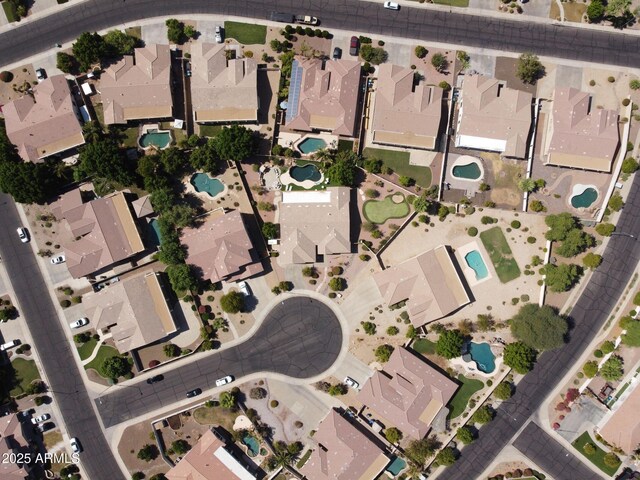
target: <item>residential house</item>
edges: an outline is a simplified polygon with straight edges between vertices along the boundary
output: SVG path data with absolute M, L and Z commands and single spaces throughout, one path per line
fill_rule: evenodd
M 37 163 L 43 161 L 46 157 L 66 151 L 85 143 L 80 122 L 81 118 L 67 80 L 63 75 L 55 75 L 34 86 L 31 92 L 2 106 L 2 110 L 5 120 L 6 132 L 9 139 L 17 148 L 19 154 L 23 160 Z
M 438 430 L 444 430 L 448 413 L 447 405 L 458 387 L 456 383 L 427 362 L 403 347 L 397 347 L 382 371 L 377 371 L 365 384 L 357 396 L 358 400 L 374 412 L 387 428 L 394 426 L 404 433 L 405 438 L 420 439 L 426 436 L 433 426 Z
M 426 85 L 425 81 L 415 82 L 415 70 L 390 64 L 383 64 L 378 67 L 377 84 L 372 120 L 369 128 L 372 142 L 376 144 L 431 150 L 436 149 L 442 116 L 443 98 L 443 88 L 431 85 Z
M 374 280 L 382 297 L 388 305 L 394 305 L 405 300 L 411 320 L 414 326 L 418 327 L 428 322 L 435 321 L 448 315 L 467 304 L 471 301 L 453 257 L 446 246 L 441 245 L 435 248 L 387 269 L 374 275 Z
M 633 389 L 624 400 L 618 400 L 623 403 L 616 409 L 608 413 L 603 419 L 598 433 L 609 443 L 623 450 L 625 454 L 632 455 L 640 446 L 640 417 L 637 415 L 640 410 L 640 388 L 632 386 Z
M 191 47 L 192 78 L 190 77 L 192 106 L 195 121 L 199 123 L 228 123 L 232 122 L 251 123 L 257 123 L 259 103 L 257 83 L 257 62 L 252 58 L 234 58 L 228 59 L 228 54 L 235 52 L 228 49 L 227 44 L 215 44 L 195 42 Z
M 544 158 L 546 164 L 572 168 L 605 172 L 610 173 L 619 144 L 618 111 L 593 108 L 592 99 L 589 93 L 580 91 L 574 88 L 559 88 L 554 91 L 553 100 L 553 105 L 545 139 Z
M 351 252 L 350 231 L 351 226 L 350 217 L 350 210 L 351 190 L 346 187 L 331 187 L 321 191 L 288 191 L 282 192 L 282 199 L 279 208 L 279 217 L 281 233 L 281 244 L 279 252 L 279 259 L 283 264 L 290 264 L 313 263 L 319 260 L 319 256 L 332 255 Z
M 16 414 L 10 414 L 0 418 L 0 458 L 5 459 L 0 464 L 0 477 L 3 480 L 24 480 L 29 478 L 29 464 L 21 461 L 13 461 L 11 455 L 15 454 L 17 459 L 23 458 L 28 454 L 34 457 L 30 449 L 27 428 L 23 430 L 23 426 Z M 32 425 L 28 425 L 28 430 L 32 432 Z
M 465 75 L 462 87 L 462 94 L 459 101 L 458 121 L 454 146 L 479 150 L 500 152 L 502 156 L 523 159 L 527 153 L 528 140 L 532 122 L 532 94 L 506 87 L 503 83 L 497 79 L 479 75 Z
M 203 219 L 199 226 L 182 229 L 181 243 L 187 247 L 187 255 L 186 262 L 195 266 L 201 270 L 202 278 L 215 283 L 223 280 L 228 282 L 237 281 L 251 277 L 263 271 L 262 265 L 258 253 L 254 247 L 247 231 L 241 212 L 237 210 L 226 212 L 222 208 L 209 212 Z
M 301 469 L 301 473 L 309 480 L 373 480 L 377 478 L 389 463 L 390 459 L 379 442 L 373 440 L 370 434 L 363 429 L 356 420 L 349 420 L 339 413 L 336 409 L 332 409 L 320 424 L 314 438 L 318 445 L 313 451 L 307 462 Z
M 360 87 L 361 65 L 359 61 L 351 60 L 323 60 L 315 58 L 306 58 L 299 56 L 293 60 L 285 122 L 287 129 L 306 131 L 327 131 L 337 135 L 352 137 L 356 134 L 355 130 L 358 113 L 358 100 Z
M 135 49 L 134 55 L 125 55 L 121 60 L 110 66 L 101 74 L 99 88 L 102 100 L 105 124 L 125 124 L 129 121 L 135 120 L 171 118 L 173 114 L 173 106 L 171 86 L 171 55 L 168 45 L 149 44 L 144 47 Z

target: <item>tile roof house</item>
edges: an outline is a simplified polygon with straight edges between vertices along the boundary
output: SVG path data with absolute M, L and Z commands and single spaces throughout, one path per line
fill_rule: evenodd
M 443 88 L 427 85 L 422 81 L 416 86 L 414 79 L 414 70 L 390 64 L 383 64 L 378 67 L 377 86 L 371 125 L 369 129 L 372 135 L 372 142 L 378 144 L 432 150 L 436 148 L 442 115 L 443 97 Z
M 177 330 L 175 323 L 165 297 L 159 274 L 148 269 L 136 275 L 112 284 L 98 292 L 84 296 L 82 304 L 85 315 L 90 321 L 91 326 L 98 330 L 104 330 L 108 328 L 119 352 L 125 353 L 154 342 L 163 338 Z
M 79 114 L 67 80 L 63 75 L 56 75 L 44 80 L 33 88 L 33 93 L 25 95 L 2 106 L 2 111 L 5 118 L 6 132 L 9 139 L 17 148 L 19 154 L 24 161 L 41 162 L 45 157 L 71 149 L 85 143 L 82 131 Z
M 186 228 L 182 229 L 181 243 L 187 247 L 187 255 L 186 262 L 193 265 L 202 270 L 202 278 L 210 280 L 215 283 L 222 280 L 227 281 L 238 281 L 255 275 L 263 271 L 262 264 L 249 236 L 240 211 L 236 210 L 225 213 L 224 209 L 217 209 L 207 214 L 201 225 L 196 228 Z
M 9 461 L 9 455 L 14 454 L 23 454 L 30 453 L 29 442 L 23 432 L 22 424 L 16 414 L 11 414 L 0 418 L 0 458 L 5 459 L 0 464 L 0 477 L 3 480 L 24 480 L 29 477 L 28 469 L 28 465 L 21 462 Z
M 374 275 L 374 280 L 382 297 L 388 305 L 393 305 L 406 300 L 409 314 L 413 325 L 418 327 L 428 322 L 434 321 L 448 315 L 471 301 L 453 258 L 446 246 L 442 245 L 387 269 Z
M 316 262 L 319 255 L 329 255 L 351 252 L 350 231 L 350 210 L 351 190 L 346 187 L 330 187 L 323 191 L 296 191 L 282 192 L 282 200 L 279 206 L 279 217 L 281 232 L 281 246 L 279 252 L 279 258 L 282 264 L 301 263 L 311 263 Z
M 640 410 L 640 389 L 637 385 L 617 409 L 607 414 L 603 419 L 604 423 L 599 429 L 599 434 L 608 442 L 620 448 L 627 454 L 632 454 L 640 445 L 640 417 L 637 415 Z
M 356 398 L 381 418 L 386 427 L 395 426 L 407 436 L 416 439 L 421 439 L 427 435 L 436 419 L 444 420 L 448 412 L 446 406 L 459 386 L 456 383 L 433 367 L 427 362 L 403 347 L 397 347 L 382 371 L 376 371 L 359 392 Z
M 131 120 L 168 118 L 172 117 L 173 107 L 171 87 L 171 57 L 168 45 L 149 44 L 144 47 L 135 49 L 134 55 L 125 55 L 121 60 L 107 68 L 101 76 L 99 86 L 99 91 L 102 97 L 105 124 L 125 124 Z
M 117 192 L 111 195 L 84 203 L 81 197 L 80 191 L 76 189 L 62 196 L 53 207 L 53 213 L 59 219 L 64 218 L 75 240 L 63 246 L 68 270 L 75 279 L 90 275 L 143 251 L 145 248 L 124 192 Z
M 213 44 L 196 42 L 191 47 L 192 77 L 190 77 L 192 104 L 195 121 L 201 123 L 258 122 L 258 114 L 259 102 L 257 84 L 257 62 L 252 58 L 239 58 L 227 60 L 226 56 L 227 50 L 226 44 Z
M 504 157 L 525 158 L 527 151 L 528 139 L 532 121 L 532 94 L 503 86 L 499 80 L 479 75 L 470 76 L 465 74 L 459 105 L 458 120 L 456 131 L 455 146 L 459 147 L 500 152 Z
M 361 73 L 361 63 L 354 60 L 322 60 L 314 58 L 308 59 L 301 57 L 296 57 L 293 62 L 285 124 L 288 129 L 295 130 L 310 131 L 314 130 L 329 131 L 336 135 L 351 136 L 355 135 L 355 130 Z
M 558 166 L 606 172 L 610 172 L 615 155 L 619 145 L 618 112 L 613 110 L 597 109 L 592 108 L 591 96 L 587 92 L 583 92 L 573 88 L 559 88 L 554 91 L 552 112 L 548 124 L 548 129 L 545 139 L 545 163 Z
M 389 463 L 390 459 L 378 443 L 373 441 L 357 422 L 350 422 L 336 410 L 332 409 L 320 424 L 314 438 L 318 445 L 300 471 L 308 480 L 372 480 L 378 477 Z
M 253 480 L 258 477 L 254 472 L 257 468 L 254 464 L 251 468 L 244 462 L 233 448 L 229 446 L 226 439 L 214 430 L 207 430 L 189 452 L 173 467 L 165 475 L 168 480 Z

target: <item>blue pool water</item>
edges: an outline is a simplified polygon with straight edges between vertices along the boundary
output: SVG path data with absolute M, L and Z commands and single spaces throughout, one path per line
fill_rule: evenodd
M 193 185 L 197 192 L 205 192 L 214 197 L 220 193 L 224 190 L 224 184 L 220 180 L 210 177 L 204 173 L 197 173 L 192 176 L 190 181 L 192 185 Z
M 301 152 L 305 154 L 309 154 L 321 149 L 325 148 L 327 145 L 323 139 L 319 138 L 311 137 L 307 137 L 299 143 L 297 147 Z
M 470 342 L 468 349 L 471 357 L 475 362 L 479 370 L 486 373 L 492 373 L 495 369 L 495 357 L 488 343 L 484 342 L 479 344 L 472 342 Z
M 249 435 L 247 435 L 242 439 L 242 443 L 248 447 L 248 453 L 250 457 L 254 457 L 258 455 L 259 451 L 259 442 L 253 437 Z
M 289 171 L 290 176 L 295 180 L 299 182 L 302 182 L 306 180 L 310 180 L 316 182 L 321 179 L 321 175 L 318 169 L 314 164 L 308 164 L 303 166 L 292 166 Z
M 151 146 L 155 146 L 161 149 L 167 147 L 171 141 L 171 137 L 170 133 L 166 131 L 160 132 L 157 130 L 150 130 L 146 133 L 140 137 L 140 145 L 145 148 Z
M 479 280 L 486 278 L 488 275 L 488 271 L 480 253 L 476 250 L 474 250 L 465 255 L 465 261 L 470 268 L 474 270 L 476 279 Z
M 153 246 L 159 246 L 161 242 L 161 238 L 159 226 L 157 219 L 153 218 L 148 224 L 147 233 L 147 238 Z
M 593 188 L 589 187 L 584 190 L 584 192 L 571 198 L 571 205 L 575 208 L 584 208 L 588 207 L 594 203 L 598 197 L 598 192 Z
M 386 469 L 386 471 L 390 473 L 394 477 L 398 475 L 406 466 L 406 462 L 401 458 L 400 457 L 396 457 Z
M 479 179 L 481 175 L 481 171 L 478 165 L 474 162 L 467 164 L 454 166 L 452 170 L 452 175 L 455 177 L 467 179 L 471 180 L 475 180 Z

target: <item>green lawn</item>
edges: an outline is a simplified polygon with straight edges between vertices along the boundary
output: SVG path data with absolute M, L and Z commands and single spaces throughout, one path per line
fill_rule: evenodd
M 419 353 L 424 354 L 436 354 L 436 344 L 428 339 L 417 339 L 411 346 L 412 349 Z
M 14 387 L 10 392 L 10 396 L 17 396 L 23 394 L 26 388 L 30 385 L 32 381 L 40 378 L 39 372 L 35 363 L 33 360 L 26 360 L 21 358 L 17 358 L 10 363 L 15 372 L 15 380 Z
M 130 127 L 123 130 L 122 135 L 122 145 L 127 148 L 138 148 L 138 142 L 137 142 L 139 134 L 139 127 Z
M 89 341 L 81 345 L 76 347 L 80 357 L 82 361 L 90 357 L 94 350 L 98 342 L 92 337 Z
M 410 166 L 409 161 L 410 154 L 406 152 L 382 149 L 370 148 L 365 148 L 362 154 L 366 157 L 371 157 L 379 159 L 383 161 L 384 165 L 392 169 L 398 176 L 406 176 L 414 179 L 417 185 L 427 189 L 431 184 L 432 178 L 431 168 L 411 165 Z
M 469 0 L 433 0 L 433 3 L 438 4 L 457 7 L 468 7 L 469 3 Z
M 363 205 L 363 213 L 365 218 L 370 222 L 378 224 L 384 223 L 388 220 L 394 218 L 404 218 L 409 214 L 410 208 L 405 198 L 403 197 L 401 202 L 397 203 L 392 199 L 393 196 L 398 194 L 389 195 L 382 200 L 367 200 Z
M 601 470 L 610 476 L 613 476 L 620 466 L 613 468 L 607 466 L 604 462 L 604 457 L 607 452 L 600 448 L 596 442 L 590 437 L 589 433 L 586 431 L 576 439 L 572 444 L 576 450 Z M 593 455 L 589 456 L 584 452 L 583 448 L 586 443 L 591 443 L 596 447 L 596 451 Z
M 265 44 L 266 38 L 266 26 L 262 25 L 251 24 L 229 21 L 225 21 L 224 25 L 225 37 L 229 38 L 233 38 L 242 44 L 246 45 L 261 44 Z
M 354 142 L 349 140 L 338 139 L 338 146 L 337 150 L 340 151 L 352 151 L 353 149 Z
M 480 233 L 480 238 L 488 253 L 501 282 L 506 283 L 520 276 L 520 270 L 515 260 L 512 255 L 512 252 L 501 228 L 496 226 Z
M 97 354 L 95 358 L 85 366 L 85 370 L 92 369 L 96 370 L 100 375 L 106 378 L 102 373 L 101 368 L 102 363 L 108 358 L 114 357 L 119 355 L 119 353 L 115 348 L 106 345 L 102 345 L 99 349 Z
M 228 431 L 233 431 L 233 426 L 239 413 L 236 411 L 226 409 L 219 407 L 209 407 L 203 406 L 193 411 L 193 417 L 198 424 L 205 425 L 220 425 Z
M 5 1 L 6 2 L 2 2 L 3 9 L 5 13 L 6 17 L 9 22 L 12 22 L 19 21 L 19 17 L 12 3 Z
M 199 125 L 199 134 L 200 136 L 209 137 L 214 137 L 218 135 L 222 129 L 224 127 L 221 125 Z
M 461 387 L 459 388 L 450 402 L 451 410 L 449 418 L 452 419 L 457 417 L 463 413 L 467 406 L 469 400 L 474 393 L 483 388 L 484 384 L 482 381 L 468 378 L 460 374 L 457 379 L 457 380 L 462 383 Z

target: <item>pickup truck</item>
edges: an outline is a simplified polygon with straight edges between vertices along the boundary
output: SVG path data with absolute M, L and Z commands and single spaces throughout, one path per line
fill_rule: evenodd
M 316 17 L 303 15 L 299 15 L 295 16 L 295 22 L 297 23 L 309 25 L 316 25 L 318 24 L 318 20 Z
M 272 21 L 287 23 L 297 23 L 309 25 L 316 25 L 319 23 L 317 18 L 312 16 L 304 15 L 294 15 L 289 13 L 277 12 L 271 12 L 270 19 Z

